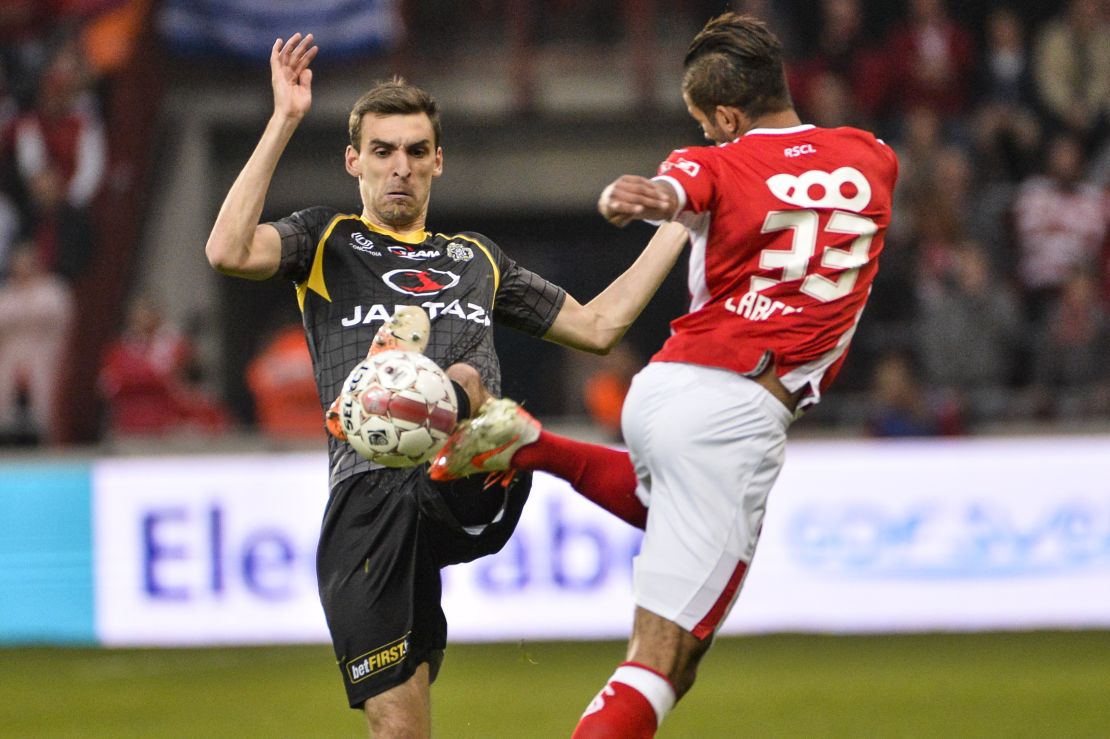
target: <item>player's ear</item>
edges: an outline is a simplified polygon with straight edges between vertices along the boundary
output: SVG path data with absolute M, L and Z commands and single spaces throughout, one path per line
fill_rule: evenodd
M 718 105 L 714 111 L 714 122 L 719 130 L 727 134 L 729 140 L 737 138 L 740 134 L 746 130 L 746 118 L 740 110 L 734 106 Z
M 435 158 L 435 162 L 432 176 L 437 177 L 441 175 L 443 170 L 443 152 L 442 147 L 436 147 Z
M 359 152 L 352 146 L 348 144 L 345 154 L 345 167 L 347 172 L 352 176 L 357 178 L 361 176 L 361 172 L 359 160 Z

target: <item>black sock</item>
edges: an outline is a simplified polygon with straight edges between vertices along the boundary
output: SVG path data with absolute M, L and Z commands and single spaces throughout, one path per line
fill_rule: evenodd
M 457 404 L 457 416 L 458 420 L 470 418 L 471 408 L 469 396 L 463 388 L 458 382 L 451 380 L 453 386 L 455 391 Z

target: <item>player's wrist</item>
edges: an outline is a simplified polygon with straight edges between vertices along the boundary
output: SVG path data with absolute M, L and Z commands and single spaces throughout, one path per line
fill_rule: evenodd
M 273 119 L 278 125 L 285 126 L 296 127 L 300 123 L 304 116 L 301 114 L 290 112 L 275 111 L 273 115 Z

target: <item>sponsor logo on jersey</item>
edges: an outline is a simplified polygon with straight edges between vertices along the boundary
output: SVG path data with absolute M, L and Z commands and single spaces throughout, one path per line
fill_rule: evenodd
M 409 633 L 401 638 L 347 662 L 346 666 L 349 678 L 352 683 L 358 682 L 376 673 L 401 663 L 406 657 L 409 651 Z
M 438 257 L 442 254 L 436 249 L 415 250 L 403 245 L 393 245 L 386 248 L 390 254 L 407 259 L 420 260 Z
M 473 259 L 474 253 L 471 247 L 456 241 L 451 241 L 447 247 L 447 255 L 456 261 L 469 261 Z
M 754 291 L 748 291 L 736 302 L 731 296 L 725 302 L 725 309 L 749 320 L 758 321 L 766 320 L 778 313 L 785 315 L 789 315 L 802 312 L 803 309 L 790 306 Z
M 805 208 L 832 208 L 860 212 L 866 208 L 871 199 L 871 187 L 865 176 L 857 168 L 845 166 L 837 169 L 830 173 L 820 170 L 809 170 L 797 176 L 784 173 L 774 175 L 765 181 L 774 196 L 783 202 Z
M 674 168 L 677 168 L 692 178 L 697 176 L 700 171 L 700 164 L 688 160 L 683 158 L 678 158 L 672 161 L 665 161 L 660 165 L 659 172 L 660 175 L 664 174 Z
M 349 245 L 355 250 L 381 257 L 381 253 L 376 250 L 376 244 L 370 239 L 360 232 L 355 232 L 351 235 Z
M 409 269 L 397 269 L 385 273 L 382 278 L 386 285 L 395 291 L 410 295 L 432 295 L 453 287 L 459 283 L 459 276 L 449 271 Z
M 816 154 L 817 152 L 815 148 L 812 144 L 807 143 L 799 145 L 785 148 L 783 152 L 784 156 L 790 158 L 797 157 L 809 154 Z
M 483 306 L 467 302 L 463 303 L 458 300 L 448 302 L 427 301 L 420 304 L 428 313 L 430 319 L 435 319 L 440 316 L 452 316 L 459 319 L 471 321 L 484 326 L 490 326 L 491 322 L 487 311 Z M 397 306 L 387 306 L 380 303 L 368 306 L 356 305 L 351 315 L 341 319 L 342 326 L 350 327 L 368 324 L 378 321 L 385 321 L 389 319 Z

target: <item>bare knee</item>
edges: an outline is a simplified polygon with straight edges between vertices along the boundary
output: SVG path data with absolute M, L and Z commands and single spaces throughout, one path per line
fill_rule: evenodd
M 468 397 L 471 411 L 470 415 L 473 417 L 487 400 L 492 397 L 483 382 L 477 370 L 471 365 L 464 363 L 457 363 L 449 366 L 446 370 L 448 377 L 462 387 Z

